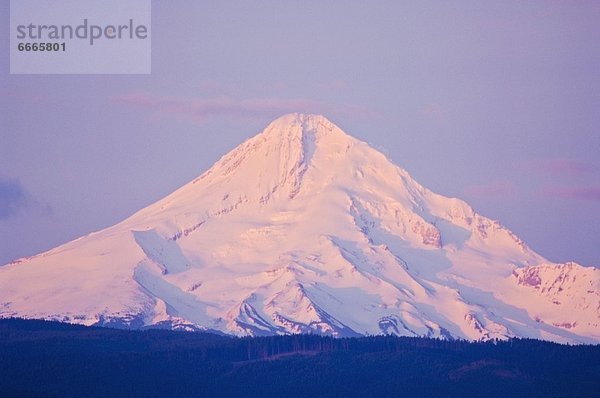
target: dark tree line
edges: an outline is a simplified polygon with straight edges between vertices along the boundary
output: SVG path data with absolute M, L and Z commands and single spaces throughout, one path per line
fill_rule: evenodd
M 292 335 L 250 338 L 236 338 L 213 334 L 156 330 L 132 331 L 80 326 L 34 320 L 0 319 L 0 396 L 145 396 L 261 396 L 419 396 L 502 397 L 506 396 L 585 397 L 600 396 L 600 346 L 569 346 L 535 340 L 517 339 L 506 341 L 471 342 L 407 337 L 375 336 L 356 338 L 336 338 L 314 335 Z

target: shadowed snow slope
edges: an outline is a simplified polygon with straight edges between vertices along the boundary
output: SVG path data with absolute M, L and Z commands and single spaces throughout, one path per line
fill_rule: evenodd
M 342 336 L 388 333 L 399 335 L 473 339 L 527 337 L 564 342 L 600 342 L 600 270 L 571 263 L 553 264 L 539 256 L 502 225 L 475 213 L 464 201 L 437 195 L 418 184 L 404 171 L 370 146 L 350 136 L 322 116 L 291 114 L 275 120 L 261 133 L 238 146 L 197 179 L 113 227 L 86 236 L 39 255 L 0 267 L 0 315 L 136 328 L 153 326 L 212 330 L 239 335 L 295 333 L 318 333 Z

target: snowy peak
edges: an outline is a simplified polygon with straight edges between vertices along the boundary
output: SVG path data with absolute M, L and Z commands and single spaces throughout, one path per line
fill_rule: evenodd
M 259 200 L 267 200 L 278 191 L 283 194 L 292 197 L 296 195 L 301 185 L 303 176 L 311 164 L 312 159 L 316 152 L 323 153 L 339 151 L 340 147 L 349 146 L 356 140 L 342 132 L 339 128 L 321 116 L 298 114 L 292 114 L 281 117 L 273 122 L 261 133 L 250 139 L 227 154 L 212 168 L 200 177 L 196 182 L 205 178 L 211 183 L 222 182 L 237 187 L 252 184 L 256 186 L 255 192 L 259 194 Z
M 234 174 L 239 174 L 245 176 L 253 175 L 256 185 L 272 193 L 284 186 L 287 194 L 293 196 L 297 193 L 304 174 L 310 166 L 316 153 L 330 155 L 347 149 L 358 141 L 346 134 L 338 127 L 322 116 L 301 114 L 296 113 L 284 116 L 274 121 L 261 133 L 252 138 L 232 151 L 220 160 L 210 172 L 217 178 L 230 178 Z
M 185 330 L 211 330 L 240 335 L 314 333 L 347 336 L 386 333 L 411 336 L 476 339 L 527 337 L 566 342 L 600 342 L 600 271 L 575 264 L 551 264 L 502 225 L 476 213 L 466 202 L 430 192 L 374 148 L 352 137 L 322 116 L 290 113 L 272 122 L 266 129 L 229 152 L 198 178 L 111 228 L 82 237 L 43 254 L 0 267 L 0 316 L 19 316 L 134 328 L 166 325 Z
M 150 226 L 148 221 L 169 218 L 180 218 L 181 213 L 198 214 L 193 224 L 181 228 L 192 228 L 210 217 L 222 215 L 249 205 L 258 205 L 262 207 L 275 201 L 285 201 L 296 197 L 307 179 L 311 185 L 323 187 L 333 182 L 334 176 L 354 170 L 357 162 L 346 156 L 355 145 L 369 147 L 365 144 L 348 135 L 323 116 L 294 113 L 283 116 L 275 120 L 262 132 L 249 139 L 232 150 L 224 156 L 212 167 L 196 179 L 159 202 L 135 214 L 126 224 L 130 228 L 138 228 Z M 202 203 L 211 203 L 208 208 L 202 207 Z M 377 157 L 382 155 L 373 150 Z M 364 152 L 357 155 L 364 156 Z
M 242 160 L 257 157 L 266 157 L 275 159 L 283 165 L 295 165 L 301 163 L 308 164 L 315 151 L 326 152 L 334 152 L 341 147 L 346 147 L 358 141 L 346 134 L 338 127 L 322 116 L 293 113 L 283 116 L 275 120 L 261 133 L 248 140 L 225 156 L 217 163 L 215 168 L 221 168 L 226 174 L 231 171 L 231 165 L 240 165 Z
M 327 137 L 339 140 L 355 140 L 352 137 L 344 132 L 338 127 L 322 115 L 293 113 L 282 116 L 270 123 L 262 133 L 256 137 L 262 137 L 268 140 L 276 140 L 291 141 L 295 139 L 308 139 L 321 142 L 320 139 Z

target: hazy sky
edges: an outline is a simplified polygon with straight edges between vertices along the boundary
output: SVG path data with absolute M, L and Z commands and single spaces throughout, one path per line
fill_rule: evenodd
M 119 221 L 198 176 L 228 150 L 260 131 L 273 118 L 292 111 L 322 113 L 350 134 L 384 151 L 395 163 L 408 170 L 417 181 L 436 192 L 465 199 L 477 211 L 506 225 L 538 252 L 552 261 L 574 260 L 587 265 L 600 265 L 600 1 L 372 1 L 170 1 L 152 2 L 152 75 L 9 75 L 8 29 L 1 29 L 0 122 L 0 265 L 20 256 L 32 255 Z M 9 14 L 8 0 L 0 0 L 1 25 L 8 26 Z

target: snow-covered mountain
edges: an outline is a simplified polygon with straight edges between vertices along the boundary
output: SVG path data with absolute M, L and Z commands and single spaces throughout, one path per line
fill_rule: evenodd
M 0 268 L 0 315 L 61 320 L 84 324 L 115 325 L 137 328 L 150 326 L 210 330 L 239 335 L 255 335 L 305 332 L 346 336 L 383 333 L 450 338 L 485 339 L 518 336 L 566 342 L 600 342 L 600 270 L 572 263 L 554 264 L 544 259 L 503 226 L 474 212 L 465 202 L 433 193 L 415 182 L 408 174 L 370 146 L 350 136 L 322 116 L 291 114 L 275 120 L 262 132 L 231 151 L 197 179 L 118 224 L 33 257 L 17 260 Z

